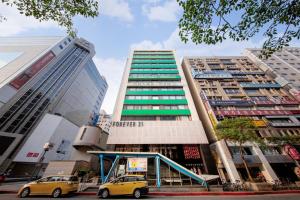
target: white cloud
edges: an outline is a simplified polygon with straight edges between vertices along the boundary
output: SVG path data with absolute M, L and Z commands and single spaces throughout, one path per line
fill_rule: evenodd
M 47 28 L 59 28 L 58 24 L 52 21 L 46 21 L 40 22 L 36 19 L 33 17 L 27 17 L 23 15 L 21 15 L 17 9 L 13 7 L 7 6 L 3 4 L 0 7 L 1 15 L 8 19 L 1 22 L 0 23 L 0 36 L 10 36 L 18 34 L 18 33 L 27 31 L 32 29 Z
M 146 50 L 157 49 L 162 49 L 163 47 L 163 45 L 159 42 L 155 43 L 149 40 L 144 40 L 144 41 L 137 43 L 135 43 L 131 45 L 131 49 L 142 49 L 140 50 L 144 49 Z
M 101 75 L 105 76 L 106 79 L 108 83 L 108 90 L 105 96 L 104 102 L 103 103 L 101 109 L 106 109 L 104 110 L 108 113 L 113 113 L 114 106 L 115 104 L 119 89 L 123 73 L 125 66 L 126 59 L 106 58 L 102 58 L 94 57 L 94 61 Z
M 239 42 L 235 42 L 229 39 L 219 44 L 213 45 L 209 45 L 201 44 L 197 45 L 191 42 L 189 42 L 186 44 L 181 41 L 178 34 L 179 30 L 178 28 L 172 32 L 168 38 L 163 41 L 159 42 L 154 42 L 149 40 L 145 40 L 131 45 L 131 49 L 173 49 L 177 51 L 177 56 L 181 57 L 186 56 L 220 56 L 239 55 L 243 52 L 245 48 L 261 47 L 262 43 L 261 42 L 257 43 L 252 42 L 251 40 L 247 41 Z
M 144 5 L 142 7 L 143 14 L 147 16 L 147 18 L 151 21 L 152 21 L 173 22 L 177 20 L 177 17 L 181 10 L 181 8 L 178 4 L 176 0 L 168 0 L 170 1 L 165 1 L 163 5 L 156 5 L 159 2 L 157 1 L 152 1 L 151 3 L 147 3 Z M 155 5 L 153 5 L 154 2 Z
M 99 4 L 100 10 L 99 9 L 100 15 L 102 14 L 107 16 L 119 18 L 121 20 L 127 22 L 132 22 L 134 19 L 134 17 L 129 7 L 129 4 L 123 0 L 104 0 L 100 1 L 100 6 Z

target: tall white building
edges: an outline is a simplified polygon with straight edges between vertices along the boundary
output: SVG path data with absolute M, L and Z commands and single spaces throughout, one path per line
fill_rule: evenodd
M 158 152 L 179 163 L 198 174 L 209 173 L 213 172 L 213 168 L 209 163 L 209 154 L 208 141 L 201 122 L 197 114 L 187 83 L 180 65 L 175 57 L 175 51 L 171 50 L 157 50 L 151 51 L 137 50 L 131 52 L 128 57 L 113 115 L 111 131 L 107 143 L 117 151 L 148 152 Z
M 264 68 L 268 68 L 277 75 L 278 79 L 282 78 L 281 82 L 283 81 L 287 85 L 299 91 L 300 91 L 300 48 L 296 47 L 286 47 L 281 51 L 275 52 L 272 56 L 267 59 L 260 59 L 259 56 L 261 52 L 261 49 L 255 48 L 250 48 L 245 50 L 245 54 Z
M 12 161 L 15 161 L 14 165 L 19 164 L 15 158 L 18 153 L 26 143 L 47 113 L 53 114 L 64 118 L 77 127 L 92 122 L 95 114 L 99 112 L 102 102 L 108 86 L 105 80 L 98 72 L 95 65 L 92 60 L 95 53 L 93 44 L 81 38 L 63 37 L 27 37 L 19 38 L 0 38 L 0 171 L 3 171 L 10 167 Z M 36 142 L 31 145 L 37 145 L 40 143 Z

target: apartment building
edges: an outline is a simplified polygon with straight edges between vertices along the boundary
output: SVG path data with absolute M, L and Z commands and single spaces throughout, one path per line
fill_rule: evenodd
M 214 129 L 217 123 L 225 118 L 240 117 L 250 117 L 258 128 L 258 134 L 262 137 L 293 135 L 300 135 L 300 110 L 299 103 L 289 91 L 276 81 L 277 79 L 273 77 L 264 70 L 254 63 L 248 57 L 236 56 L 231 57 L 184 57 L 182 64 L 183 69 L 199 115 L 209 139 L 211 150 L 217 165 L 218 171 L 223 180 L 234 182 L 239 181 L 246 180 L 246 174 L 238 149 L 233 143 L 222 141 L 217 141 Z M 300 146 L 290 146 L 290 150 L 276 146 L 270 146 L 266 149 L 261 149 L 255 145 L 251 144 L 245 144 L 244 147 L 247 162 L 250 167 L 253 178 L 262 173 L 266 181 L 273 182 L 276 180 L 283 180 L 296 181 L 297 177 L 294 170 L 300 157 L 294 154 Z

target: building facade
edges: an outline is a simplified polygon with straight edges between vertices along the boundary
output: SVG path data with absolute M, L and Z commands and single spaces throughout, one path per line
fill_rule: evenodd
M 100 76 L 92 60 L 95 53 L 93 45 L 87 41 L 83 39 L 67 37 L 35 37 L 31 38 L 0 38 L 0 58 L 1 58 L 0 71 L 0 171 L 4 171 L 8 168 L 12 161 L 43 117 L 46 113 L 50 113 L 61 116 L 78 126 L 91 122 L 94 111 L 98 113 L 107 88 L 107 84 L 104 78 Z
M 215 159 L 220 177 L 224 180 L 233 182 L 247 180 L 247 176 L 237 147 L 233 143 L 222 141 L 217 141 L 214 129 L 217 123 L 225 118 L 242 117 L 250 117 L 258 128 L 258 135 L 263 138 L 266 137 L 292 135 L 300 135 L 300 131 L 299 102 L 280 84 L 269 74 L 264 70 L 254 63 L 247 57 L 237 57 L 185 57 L 182 63 L 183 69 L 186 77 L 199 115 L 203 123 L 210 142 L 210 148 Z M 262 173 L 264 180 L 271 183 L 277 180 L 286 181 L 296 181 L 297 177 L 294 171 L 299 158 L 290 154 L 291 152 L 277 146 L 270 146 L 265 149 L 261 149 L 255 145 L 251 144 L 244 144 L 244 151 L 246 155 L 246 159 L 253 177 L 259 178 Z M 293 152 L 297 147 L 300 150 L 298 145 L 294 145 Z
M 112 116 L 111 114 L 107 114 L 106 111 L 101 109 L 99 116 L 98 123 L 97 121 L 97 126 L 99 126 L 104 132 L 109 133 L 110 131 L 111 126 Z
M 260 52 L 261 54 L 261 49 L 253 48 L 246 49 L 244 53 L 247 56 L 259 65 L 263 67 L 268 68 L 278 77 L 282 78 L 286 81 L 285 84 L 299 91 L 300 91 L 300 48 L 296 47 L 284 47 L 282 50 L 274 53 L 267 59 L 263 59 L 259 58 Z
M 177 60 L 176 60 L 174 51 L 161 50 L 153 51 L 136 50 L 131 52 L 127 61 L 113 115 L 111 129 L 107 144 L 117 151 L 140 152 L 157 152 L 162 154 L 175 161 L 198 174 L 202 174 L 213 173 L 213 168 L 208 160 L 208 141 L 201 122 L 198 116 L 182 70 Z

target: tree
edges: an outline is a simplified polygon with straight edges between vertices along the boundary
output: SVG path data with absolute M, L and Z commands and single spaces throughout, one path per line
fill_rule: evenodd
M 267 137 L 266 140 L 270 143 L 276 144 L 277 145 L 284 146 L 286 144 L 300 144 L 300 136 L 298 135 L 286 135 L 284 136 L 280 136 L 274 137 L 276 136 L 271 137 Z
M 216 134 L 218 138 L 218 139 L 222 139 L 227 140 L 234 143 L 238 146 L 241 158 L 245 168 L 248 176 L 251 182 L 253 182 L 253 179 L 250 172 L 246 161 L 244 156 L 243 145 L 247 142 L 254 143 L 262 145 L 264 144 L 263 140 L 256 134 L 257 129 L 253 122 L 253 120 L 249 118 L 226 118 L 222 121 L 217 124 L 216 129 Z
M 26 16 L 32 16 L 40 21 L 47 21 L 52 20 L 56 22 L 61 26 L 66 27 L 67 31 L 71 36 L 75 36 L 76 34 L 74 30 L 73 25 L 72 18 L 77 15 L 80 15 L 86 17 L 94 17 L 98 16 L 98 0 L 2 0 L 0 1 L 8 6 L 16 7 L 20 13 Z M 0 22 L 5 20 L 5 16 L 0 15 Z
M 248 40 L 263 30 L 263 35 L 266 39 L 264 42 L 263 47 L 262 56 L 266 58 L 270 56 L 274 52 L 281 49 L 285 46 L 288 46 L 290 41 L 294 38 L 300 39 L 300 0 L 270 0 L 266 1 L 256 0 L 177 0 L 184 11 L 183 15 L 179 22 L 179 34 L 182 41 L 187 42 L 189 39 L 193 42 L 197 44 L 203 43 L 208 44 L 215 44 L 220 43 L 228 38 L 230 38 L 236 41 Z M 280 32 L 283 28 L 284 32 Z

